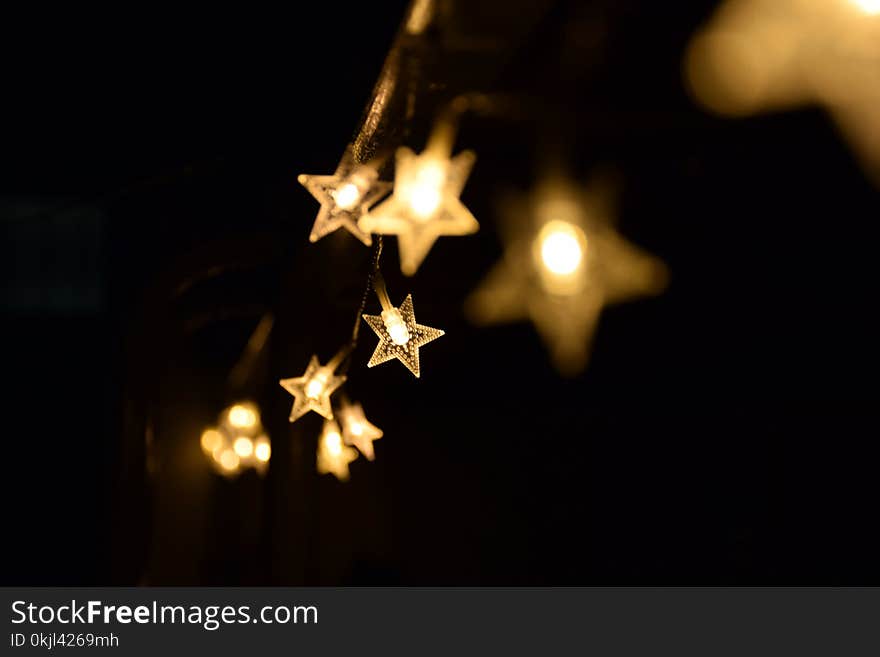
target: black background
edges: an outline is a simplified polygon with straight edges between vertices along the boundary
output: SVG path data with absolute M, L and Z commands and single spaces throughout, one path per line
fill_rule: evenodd
M 876 266 L 878 196 L 826 114 L 813 108 L 735 121 L 713 118 L 691 103 L 680 78 L 681 55 L 689 37 L 712 10 L 712 3 L 631 2 L 557 3 L 544 12 L 500 75 L 501 86 L 529 96 L 555 96 L 574 119 L 566 123 L 567 163 L 577 180 L 610 167 L 621 181 L 620 230 L 627 238 L 667 261 L 672 285 L 662 297 L 608 309 L 602 317 L 589 370 L 573 381 L 556 377 L 530 325 L 475 329 L 461 318 L 461 302 L 499 255 L 493 198 L 507 187 L 526 189 L 540 171 L 541 121 L 476 120 L 463 126 L 458 144 L 476 149 L 479 160 L 462 197 L 484 227 L 477 237 L 440 239 L 414 280 L 400 277 L 392 240 L 383 263 L 394 302 L 412 291 L 419 322 L 446 329 L 448 335 L 423 349 L 420 381 L 394 363 L 367 371 L 371 337 L 359 346 L 349 390 L 384 431 L 375 462 L 355 461 L 347 486 L 312 472 L 318 417 L 286 426 L 289 398 L 274 381 L 301 373 L 313 351 L 325 361 L 348 336 L 366 274 L 368 252 L 345 234 L 309 246 L 306 236 L 318 206 L 295 181 L 296 173 L 332 170 L 367 101 L 404 10 L 401 2 L 220 10 L 193 15 L 152 7 L 113 15 L 6 15 L 3 26 L 0 196 L 6 239 L 4 521 L 6 584 L 390 584 L 761 583 L 878 584 Z M 198 433 L 229 400 L 223 382 L 261 312 L 277 315 L 265 376 L 254 391 L 273 439 L 272 469 L 264 481 L 251 474 L 231 483 L 212 477 L 198 450 Z M 586 26 L 579 51 L 546 51 L 570 25 Z

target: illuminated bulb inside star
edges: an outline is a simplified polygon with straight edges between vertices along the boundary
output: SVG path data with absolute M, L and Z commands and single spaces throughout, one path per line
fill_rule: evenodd
M 243 404 L 236 404 L 229 409 L 227 417 L 230 425 L 236 428 L 250 428 L 256 425 L 258 421 L 257 415 L 253 409 Z
M 233 446 L 234 451 L 239 457 L 246 458 L 250 456 L 253 452 L 254 448 L 253 442 L 248 437 L 240 436 L 234 441 Z
M 880 14 L 880 0 L 850 0 L 864 12 L 870 15 Z
M 415 175 L 408 192 L 408 202 L 415 215 L 420 219 L 428 219 L 435 213 L 440 204 L 441 198 L 441 191 L 445 174 L 442 164 L 436 161 L 430 161 L 421 165 Z
M 360 422 L 354 421 L 349 425 L 349 429 L 352 434 L 356 436 L 359 436 L 363 434 L 364 427 Z
M 349 210 L 355 207 L 360 199 L 360 192 L 358 188 L 355 184 L 348 182 L 338 188 L 334 194 L 334 199 L 338 208 L 345 210 Z
M 271 447 L 268 441 L 265 437 L 258 438 L 257 443 L 254 449 L 254 454 L 257 460 L 263 462 L 269 461 L 271 454 Z
M 406 345 L 410 338 L 410 335 L 405 322 L 397 308 L 391 308 L 382 311 L 381 316 L 392 342 L 399 346 Z
M 338 456 L 342 454 L 343 447 L 342 438 L 338 431 L 332 430 L 325 435 L 325 446 L 329 453 L 334 456 Z
M 582 264 L 584 252 L 585 240 L 583 233 L 578 227 L 566 222 L 554 220 L 548 223 L 542 230 L 539 237 L 541 261 L 546 268 L 555 275 L 567 276 L 576 272 Z
M 317 399 L 324 391 L 330 374 L 325 369 L 321 369 L 310 379 L 306 386 L 305 391 L 307 396 L 312 399 Z

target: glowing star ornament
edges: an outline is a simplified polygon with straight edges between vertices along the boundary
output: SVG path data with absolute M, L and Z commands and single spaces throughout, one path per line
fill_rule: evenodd
M 817 103 L 827 109 L 860 155 L 868 173 L 880 182 L 880 24 L 880 0 L 726 0 L 711 19 L 691 40 L 684 61 L 684 75 L 694 97 L 707 108 L 720 114 L 735 117 Z
M 373 284 L 383 309 L 381 315 L 377 316 L 364 314 L 363 318 L 379 338 L 379 342 L 369 362 L 368 368 L 396 358 L 408 368 L 416 377 L 420 377 L 419 348 L 444 335 L 444 331 L 416 323 L 411 295 L 407 295 L 400 307 L 392 306 L 380 275 Z
M 349 464 L 357 458 L 358 454 L 357 450 L 344 444 L 342 434 L 338 424 L 335 420 L 327 419 L 324 424 L 318 443 L 316 467 L 320 474 L 333 474 L 339 481 L 347 481 L 350 477 Z
M 442 236 L 460 236 L 475 233 L 479 228 L 478 222 L 459 198 L 475 160 L 474 152 L 464 151 L 451 158 L 450 139 L 443 130 L 438 130 L 425 150 L 420 155 L 403 146 L 396 152 L 395 179 L 392 196 L 374 208 L 360 219 L 359 226 L 362 231 L 397 236 L 402 272 L 406 275 L 414 275 L 437 239 Z
M 313 355 L 304 374 L 300 377 L 280 380 L 280 385 L 294 397 L 294 403 L 289 418 L 289 422 L 294 422 L 308 412 L 313 411 L 328 419 L 332 419 L 333 415 L 330 397 L 336 389 L 346 381 L 346 375 L 338 376 L 334 374 L 338 358 L 335 358 L 325 365 L 321 365 L 317 357 Z
M 370 461 L 374 460 L 374 454 L 373 441 L 377 440 L 383 436 L 383 431 L 371 423 L 365 417 L 361 404 L 357 403 L 344 403 L 338 411 L 339 419 L 341 423 L 343 439 L 346 445 L 353 445 Z
M 667 277 L 665 265 L 624 240 L 603 217 L 599 193 L 583 193 L 563 179 L 552 179 L 538 186 L 528 199 L 506 206 L 505 255 L 466 301 L 466 312 L 475 323 L 485 325 L 530 320 L 547 345 L 556 368 L 565 375 L 575 375 L 586 366 L 591 342 L 602 308 L 607 305 L 662 291 Z
M 370 234 L 358 228 L 358 221 L 372 205 L 385 196 L 392 187 L 392 183 L 379 181 L 377 168 L 369 164 L 357 164 L 353 157 L 351 147 L 347 147 L 345 152 L 333 175 L 298 175 L 298 181 L 322 204 L 309 237 L 311 242 L 315 242 L 342 226 L 368 247 L 373 243 Z

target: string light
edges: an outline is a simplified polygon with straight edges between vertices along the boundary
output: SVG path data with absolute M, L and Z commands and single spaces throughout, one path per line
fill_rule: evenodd
M 358 452 L 353 448 L 345 445 L 338 423 L 332 419 L 326 419 L 318 443 L 316 466 L 320 474 L 333 474 L 339 481 L 347 481 L 350 477 L 349 464 L 357 458 Z
M 379 338 L 379 342 L 367 366 L 372 367 L 396 358 L 408 368 L 416 377 L 420 377 L 420 367 L 419 348 L 445 334 L 442 330 L 418 324 L 415 319 L 412 298 L 409 294 L 398 308 L 391 304 L 382 276 L 378 274 L 373 284 L 383 311 L 379 316 L 363 314 L 363 318 Z
M 346 380 L 346 376 L 337 376 L 333 372 L 341 359 L 339 354 L 326 365 L 321 365 L 317 356 L 313 355 L 305 372 L 301 377 L 283 379 L 278 383 L 294 397 L 294 401 L 289 418 L 289 422 L 294 422 L 308 412 L 313 411 L 328 419 L 332 419 L 333 415 L 330 397 L 337 388 Z
M 370 461 L 374 460 L 374 454 L 373 441 L 377 440 L 383 436 L 383 431 L 371 423 L 366 419 L 361 403 L 354 403 L 344 402 L 338 412 L 339 419 L 341 423 L 343 439 L 345 444 L 354 446 Z
M 357 164 L 353 158 L 351 145 L 346 150 L 333 175 L 298 175 L 298 181 L 322 204 L 309 237 L 311 243 L 338 229 L 342 226 L 367 246 L 371 245 L 372 241 L 369 231 L 363 231 L 358 226 L 358 220 L 375 203 L 387 194 L 392 187 L 391 183 L 378 180 L 379 175 L 376 167 L 371 164 Z
M 438 238 L 442 236 L 460 236 L 475 233 L 479 228 L 479 223 L 459 199 L 461 193 L 475 161 L 473 151 L 464 151 L 451 158 L 452 139 L 448 127 L 441 125 L 435 131 L 425 150 L 419 154 L 406 147 L 401 147 L 396 154 L 394 189 L 390 197 L 361 217 L 358 225 L 362 232 L 397 235 L 401 268 L 404 275 L 413 275 L 417 270 Z
M 554 364 L 562 374 L 576 374 L 586 366 L 590 345 L 602 308 L 606 305 L 661 291 L 665 285 L 666 271 L 662 263 L 625 241 L 602 216 L 600 189 L 584 193 L 563 179 L 551 179 L 539 185 L 528 198 L 506 208 L 505 255 L 466 301 L 466 312 L 475 323 L 489 325 L 527 319 L 532 322 L 550 350 Z
M 264 473 L 271 456 L 271 443 L 261 424 L 259 408 L 254 402 L 242 401 L 231 405 L 220 413 L 217 425 L 205 429 L 202 433 L 200 439 L 201 448 L 214 468 L 224 476 L 236 476 L 247 468 L 253 468 L 260 474 Z

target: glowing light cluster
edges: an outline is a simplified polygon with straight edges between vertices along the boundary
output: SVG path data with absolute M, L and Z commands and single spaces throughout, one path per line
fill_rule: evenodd
M 342 427 L 342 433 L 345 444 L 353 446 L 370 461 L 374 460 L 374 454 L 373 441 L 377 440 L 383 436 L 382 430 L 369 422 L 366 418 L 361 404 L 345 402 L 341 407 L 338 414 Z
M 201 435 L 200 441 L 201 447 L 216 471 L 225 476 L 236 476 L 248 468 L 254 468 L 260 475 L 264 472 L 271 458 L 271 443 L 262 426 L 258 407 L 253 402 L 239 402 L 227 408 L 221 413 L 216 426 L 206 428 Z

